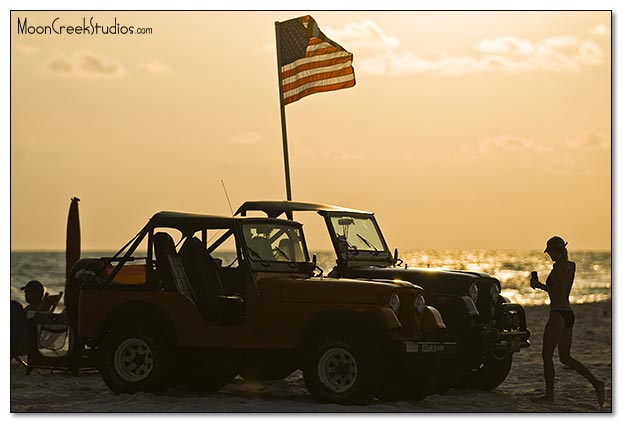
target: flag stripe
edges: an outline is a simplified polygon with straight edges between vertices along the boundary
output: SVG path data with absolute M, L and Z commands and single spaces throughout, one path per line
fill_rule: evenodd
M 317 38 L 311 38 L 308 45 L 306 49 L 307 52 L 311 50 L 317 50 L 330 47 L 335 48 L 335 52 L 336 51 L 340 50 L 334 47 L 334 46 L 327 42 L 325 42 Z M 320 41 L 316 43 L 312 43 L 313 40 L 318 40 Z
M 314 57 L 305 57 L 297 60 L 288 64 L 282 66 L 281 69 L 283 73 L 290 70 L 295 68 L 299 65 L 318 61 L 331 59 L 343 57 L 347 57 L 351 58 L 353 54 L 345 51 L 338 51 L 338 52 L 325 55 L 321 57 L 312 56 Z
M 325 79 L 320 80 L 311 82 L 308 83 L 283 93 L 284 99 L 286 100 L 294 95 L 309 91 L 311 89 L 319 87 L 330 87 L 334 85 L 340 85 L 347 82 L 354 82 L 354 73 L 349 74 L 344 76 L 340 76 L 335 78 Z M 332 88 L 329 88 L 322 91 L 330 90 Z
M 325 48 L 320 48 L 315 50 L 307 48 L 307 50 L 305 56 L 308 57 L 320 56 L 323 55 L 337 52 L 340 51 L 336 48 L 332 46 L 329 46 Z
M 309 62 L 311 63 L 302 64 L 295 68 L 288 71 L 282 71 L 281 75 L 282 79 L 288 78 L 302 71 L 323 67 L 330 66 L 334 64 L 343 63 L 347 63 L 351 65 L 352 61 L 352 56 L 344 56 L 342 57 L 325 60 L 316 60 Z
M 288 78 L 283 78 L 282 83 L 284 87 L 297 81 L 308 77 L 314 75 L 322 73 L 338 71 L 352 66 L 350 60 L 340 63 L 332 64 L 329 66 L 324 66 L 307 69 L 302 69 L 294 75 Z
M 323 86 L 318 86 L 312 87 L 304 91 L 297 94 L 284 99 L 284 105 L 286 105 L 296 101 L 304 97 L 314 93 L 330 91 L 336 90 L 353 87 L 355 86 L 355 81 L 353 76 L 352 79 L 341 83 L 334 84 Z
M 349 75 L 353 73 L 353 70 L 351 66 L 347 66 L 345 69 L 329 70 L 323 68 L 317 71 L 313 74 L 307 75 L 306 76 L 294 79 L 292 82 L 283 85 L 283 92 L 286 93 L 301 86 L 305 86 L 310 83 L 323 80 Z

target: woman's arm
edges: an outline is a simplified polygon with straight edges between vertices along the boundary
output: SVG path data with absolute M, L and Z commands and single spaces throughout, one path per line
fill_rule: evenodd
M 536 282 L 531 286 L 535 289 L 539 289 L 543 290 L 547 292 L 549 292 L 549 287 L 546 285 L 540 282 Z

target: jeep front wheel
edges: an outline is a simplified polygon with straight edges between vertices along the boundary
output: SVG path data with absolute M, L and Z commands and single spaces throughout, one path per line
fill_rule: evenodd
M 169 350 L 162 337 L 155 332 L 144 328 L 116 328 L 106 337 L 102 345 L 99 366 L 100 373 L 107 386 L 115 393 L 133 393 L 142 391 L 149 392 L 161 392 L 167 388 L 169 372 L 170 358 Z
M 506 352 L 500 356 L 498 356 L 490 352 L 488 352 L 485 357 L 482 366 L 471 373 L 468 384 L 475 388 L 488 391 L 496 388 L 506 379 L 511 369 L 513 356 L 512 352 Z
M 331 402 L 343 404 L 366 404 L 373 398 L 381 373 L 379 367 L 381 363 L 377 347 L 369 343 L 355 340 L 337 339 L 330 339 L 316 343 L 306 361 L 304 372 L 305 384 L 312 397 L 318 402 Z

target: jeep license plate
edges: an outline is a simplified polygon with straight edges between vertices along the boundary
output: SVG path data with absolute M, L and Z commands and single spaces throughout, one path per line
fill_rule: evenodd
M 521 347 L 520 344 L 520 338 L 518 337 L 513 337 L 511 341 L 511 351 L 512 353 L 517 352 L 519 352 Z
M 424 353 L 433 353 L 441 351 L 443 351 L 442 345 L 434 344 L 422 344 L 421 347 L 421 352 Z
M 445 346 L 441 344 L 434 343 L 428 342 L 420 342 L 418 343 L 407 343 L 406 348 L 407 352 L 429 353 L 444 352 L 445 350 Z

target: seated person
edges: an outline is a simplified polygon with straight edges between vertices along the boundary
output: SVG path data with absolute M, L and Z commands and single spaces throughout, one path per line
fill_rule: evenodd
M 63 294 L 62 290 L 58 295 L 49 295 L 46 291 L 44 286 L 39 280 L 30 280 L 25 286 L 21 288 L 25 295 L 25 300 L 28 305 L 22 309 L 27 318 L 33 318 L 36 311 L 37 312 L 53 312 Z M 16 351 L 16 355 L 28 355 L 28 342 L 26 338 Z M 65 336 L 65 332 L 53 334 L 51 339 L 54 341 Z
M 23 309 L 28 312 L 32 311 L 52 312 L 60 300 L 63 294 L 62 292 L 56 295 L 50 295 L 46 292 L 42 283 L 37 280 L 30 280 L 25 286 L 21 288 L 25 295 L 25 300 L 28 305 Z

